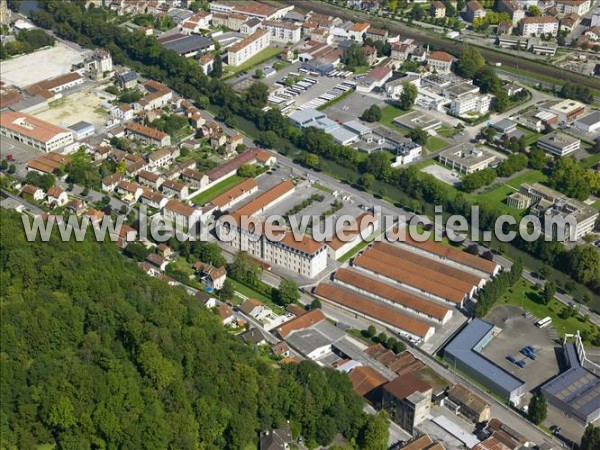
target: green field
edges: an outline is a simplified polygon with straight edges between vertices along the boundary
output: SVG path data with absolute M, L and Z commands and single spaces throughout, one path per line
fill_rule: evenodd
M 267 306 L 276 314 L 280 315 L 284 313 L 284 309 L 280 306 L 273 303 L 271 299 L 245 285 L 240 283 L 233 279 L 229 278 L 232 282 L 234 284 L 234 288 L 236 292 L 248 298 L 254 299 L 258 300 Z
M 236 74 L 247 70 L 252 68 L 257 65 L 267 61 L 273 58 L 282 52 L 280 48 L 274 47 L 270 47 L 263 50 L 239 66 L 235 67 L 229 66 L 224 66 L 224 70 L 226 73 L 226 78 Z
M 460 132 L 460 130 L 446 125 L 443 125 L 443 126 L 437 129 L 436 132 L 440 135 L 446 138 L 451 138 Z
M 425 147 L 429 152 L 433 152 L 441 150 L 447 147 L 448 146 L 448 142 L 438 137 L 434 136 L 430 136 L 427 141 Z
M 541 292 L 534 286 L 522 278 L 502 297 L 495 303 L 498 306 L 506 304 L 521 307 L 525 310 L 530 312 L 540 319 L 548 316 L 552 318 L 552 325 L 560 336 L 564 336 L 564 334 L 573 334 L 578 330 L 589 336 L 597 335 L 600 331 L 597 326 L 587 320 L 583 316 L 578 315 L 565 319 L 560 318 L 559 313 L 566 307 L 562 303 L 555 299 L 551 300 L 548 305 L 541 304 Z M 588 338 L 587 345 L 591 345 Z
M 394 127 L 392 128 L 398 129 L 399 127 L 392 123 L 393 119 L 408 112 L 392 105 L 387 105 L 381 109 L 382 114 L 381 118 L 379 122 L 384 125 Z M 403 130 L 405 135 L 407 130 Z
M 237 175 L 234 175 L 220 182 L 214 186 L 202 192 L 196 196 L 191 199 L 194 204 L 202 206 L 214 198 L 232 188 L 244 180 L 245 178 L 241 177 Z
M 478 194 L 468 194 L 471 198 L 479 202 L 496 206 L 506 213 L 513 215 L 521 215 L 524 211 L 509 208 L 506 203 L 506 198 L 511 194 L 518 191 L 520 186 L 525 183 L 531 184 L 533 183 L 546 181 L 547 177 L 542 172 L 533 170 L 508 180 L 506 184 L 497 183 L 492 185 Z
M 541 134 L 533 131 L 521 126 L 517 126 L 517 129 L 525 134 L 525 142 L 527 146 L 533 145 L 540 138 Z

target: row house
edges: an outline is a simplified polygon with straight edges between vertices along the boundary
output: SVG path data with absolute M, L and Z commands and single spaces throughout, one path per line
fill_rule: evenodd
M 181 199 L 186 198 L 189 194 L 189 189 L 188 185 L 174 180 L 165 180 L 161 186 L 161 190 L 164 195 L 169 198 L 173 197 L 177 197 Z
M 138 175 L 138 182 L 143 185 L 154 189 L 158 189 L 162 184 L 165 180 L 161 174 L 148 171 L 149 170 L 142 170 Z
M 143 188 L 137 183 L 124 180 L 121 180 L 117 185 L 115 191 L 118 195 L 122 196 L 122 199 L 131 203 L 137 202 L 139 198 L 143 192 Z
M 123 180 L 123 176 L 122 174 L 117 172 L 117 173 L 112 174 L 107 176 L 102 179 L 102 191 L 107 192 L 113 192 L 119 183 Z
M 165 167 L 170 165 L 174 162 L 176 158 L 180 156 L 180 150 L 177 148 L 164 148 L 151 152 L 148 156 L 148 164 L 150 169 L 155 169 Z
M 163 147 L 171 144 L 171 140 L 168 134 L 156 129 L 135 123 L 128 123 L 126 126 L 126 133 L 128 137 L 137 139 L 147 144 L 154 145 L 158 147 Z
M 186 227 L 189 231 L 197 224 L 201 217 L 201 211 L 178 200 L 170 199 L 162 210 L 163 217 L 167 220 L 173 223 L 179 223 Z
M 201 189 L 206 187 L 209 183 L 209 179 L 207 175 L 203 173 L 196 170 L 189 168 L 185 168 L 181 173 L 181 178 L 187 183 L 196 188 Z
M 147 206 L 151 208 L 160 210 L 165 206 L 169 199 L 160 193 L 146 187 L 139 198 L 140 203 Z

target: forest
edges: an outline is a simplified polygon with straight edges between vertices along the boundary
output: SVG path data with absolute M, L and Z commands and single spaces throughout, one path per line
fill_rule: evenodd
M 256 447 L 259 431 L 288 422 L 310 445 L 327 444 L 340 432 L 351 445 L 369 448 L 386 448 L 387 424 L 378 417 L 363 414 L 363 401 L 354 392 L 345 374 L 307 362 L 278 366 L 229 334 L 217 319 L 216 315 L 182 289 L 147 276 L 133 261 L 122 256 L 112 242 L 62 242 L 56 235 L 47 243 L 26 241 L 20 215 L 0 210 L 0 283 L 2 287 L 0 329 L 2 356 L 0 361 L 1 405 L 0 437 L 2 449 L 31 448 L 45 444 L 65 448 L 239 449 Z

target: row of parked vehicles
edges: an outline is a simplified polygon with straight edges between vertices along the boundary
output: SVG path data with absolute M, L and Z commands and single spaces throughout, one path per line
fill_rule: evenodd
M 518 352 L 532 360 L 536 360 L 537 356 L 534 347 L 530 345 L 524 347 Z M 521 368 L 524 368 L 526 364 L 526 360 L 524 359 L 517 360 L 514 356 L 510 355 L 506 357 L 508 361 L 515 364 Z

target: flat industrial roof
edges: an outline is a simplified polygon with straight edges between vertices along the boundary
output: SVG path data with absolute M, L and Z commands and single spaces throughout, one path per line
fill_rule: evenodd
M 576 121 L 578 123 L 584 124 L 590 126 L 600 122 L 600 111 L 596 110 Z
M 165 42 L 162 44 L 166 49 L 175 51 L 179 54 L 184 54 L 208 48 L 213 45 L 212 40 L 204 36 L 196 35 L 186 37 Z
M 486 358 L 474 349 L 487 334 L 494 328 L 494 324 L 475 318 L 446 346 L 444 353 L 450 355 L 457 360 L 479 372 L 481 376 L 485 377 L 504 388 L 507 392 L 512 392 L 524 385 L 524 382 L 509 373 Z
M 349 292 L 335 286 L 321 283 L 316 288 L 314 292 L 317 295 L 348 308 L 362 313 L 414 335 L 424 339 L 433 327 L 422 321 L 413 318 L 392 308 L 381 305 L 376 302 L 367 300 L 365 297 Z
M 542 387 L 542 389 L 546 394 L 551 395 L 566 403 L 582 414 L 587 416 L 600 409 L 600 378 L 580 365 L 575 344 L 569 342 L 565 344 L 564 349 L 570 368 L 566 371 L 560 374 Z

